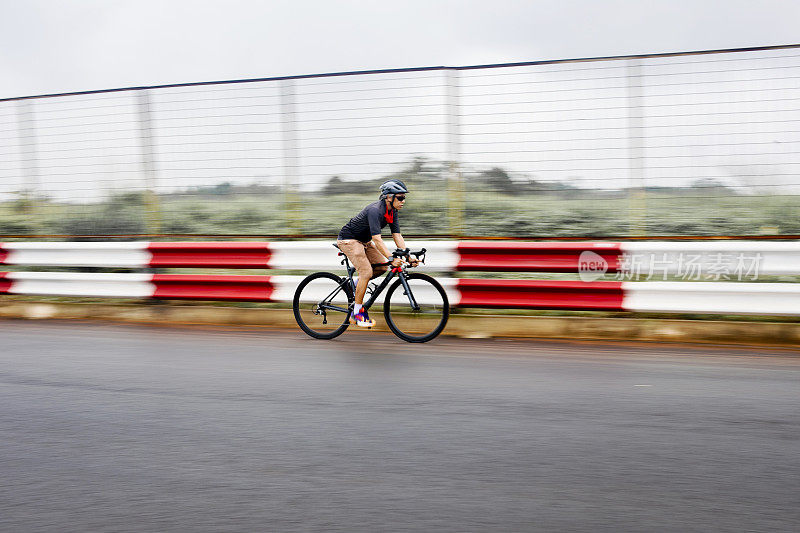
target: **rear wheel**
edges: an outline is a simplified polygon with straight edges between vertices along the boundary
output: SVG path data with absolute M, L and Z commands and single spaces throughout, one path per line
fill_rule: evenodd
M 343 333 L 349 325 L 349 318 L 354 298 L 352 291 L 346 278 L 342 278 L 334 274 L 326 272 L 318 272 L 307 277 L 298 285 L 293 300 L 293 310 L 296 321 L 302 330 L 309 335 L 318 339 L 332 339 Z
M 414 308 L 400 278 L 389 288 L 384 301 L 384 315 L 388 326 L 398 337 L 408 342 L 427 342 L 439 335 L 446 325 L 449 315 L 449 301 L 443 287 L 433 278 L 425 274 L 414 273 L 405 275 L 412 296 L 417 304 Z

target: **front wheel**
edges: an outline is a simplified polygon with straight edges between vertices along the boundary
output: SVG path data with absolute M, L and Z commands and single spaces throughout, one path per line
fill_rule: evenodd
M 347 278 L 342 278 L 334 274 L 326 272 L 320 272 L 310 275 L 303 279 L 296 289 L 293 301 L 293 311 L 297 323 L 304 332 L 317 339 L 333 339 L 345 331 L 349 325 L 350 308 L 355 300 Z
M 384 301 L 384 313 L 387 324 L 395 335 L 408 342 L 427 342 L 439 335 L 446 325 L 449 315 L 449 301 L 446 293 L 440 284 L 433 278 L 425 274 L 413 273 L 405 275 L 411 294 L 408 294 L 400 278 L 389 288 Z M 412 298 L 416 305 L 412 305 Z

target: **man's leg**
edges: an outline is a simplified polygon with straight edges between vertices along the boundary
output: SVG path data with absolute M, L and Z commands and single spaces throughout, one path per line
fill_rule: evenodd
M 359 305 L 363 305 L 363 302 L 370 279 L 371 273 L 366 274 L 359 272 L 358 282 L 356 286 L 355 293 L 355 303 Z
M 384 263 L 386 262 L 386 258 L 378 251 L 373 242 L 370 242 L 366 247 L 365 254 L 371 265 L 375 264 Z M 374 279 L 384 274 L 388 270 L 389 266 L 381 266 L 377 267 L 372 267 L 372 272 L 371 279 Z
M 339 241 L 340 248 L 347 256 L 359 274 L 358 282 L 356 287 L 355 300 L 353 312 L 350 318 L 350 322 L 355 324 L 360 327 L 371 327 L 375 325 L 375 321 L 369 318 L 366 310 L 362 308 L 364 298 L 369 281 L 372 276 L 372 268 L 365 252 L 365 244 L 358 241 Z
M 365 251 L 365 245 L 359 241 L 352 240 L 337 241 L 341 250 L 348 258 L 357 271 L 358 275 L 358 281 L 355 292 L 355 303 L 359 305 L 363 305 L 363 301 L 369 281 L 373 274 L 371 265 Z

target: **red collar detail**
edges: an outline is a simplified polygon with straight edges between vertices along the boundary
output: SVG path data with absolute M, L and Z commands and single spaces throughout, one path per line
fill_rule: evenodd
M 392 209 L 387 206 L 387 209 L 385 214 L 385 218 L 388 223 L 392 223 L 393 221 L 393 209 Z

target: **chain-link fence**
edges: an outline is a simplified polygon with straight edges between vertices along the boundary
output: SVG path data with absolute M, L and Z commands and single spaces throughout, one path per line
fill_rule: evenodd
M 412 190 L 401 220 L 404 234 L 434 236 L 569 237 L 614 238 L 676 235 L 800 235 L 800 45 L 754 49 L 449 68 L 440 67 L 133 88 L 0 100 L 0 235 L 62 235 L 334 236 L 347 219 L 377 196 L 377 185 L 389 177 L 401 177 Z

